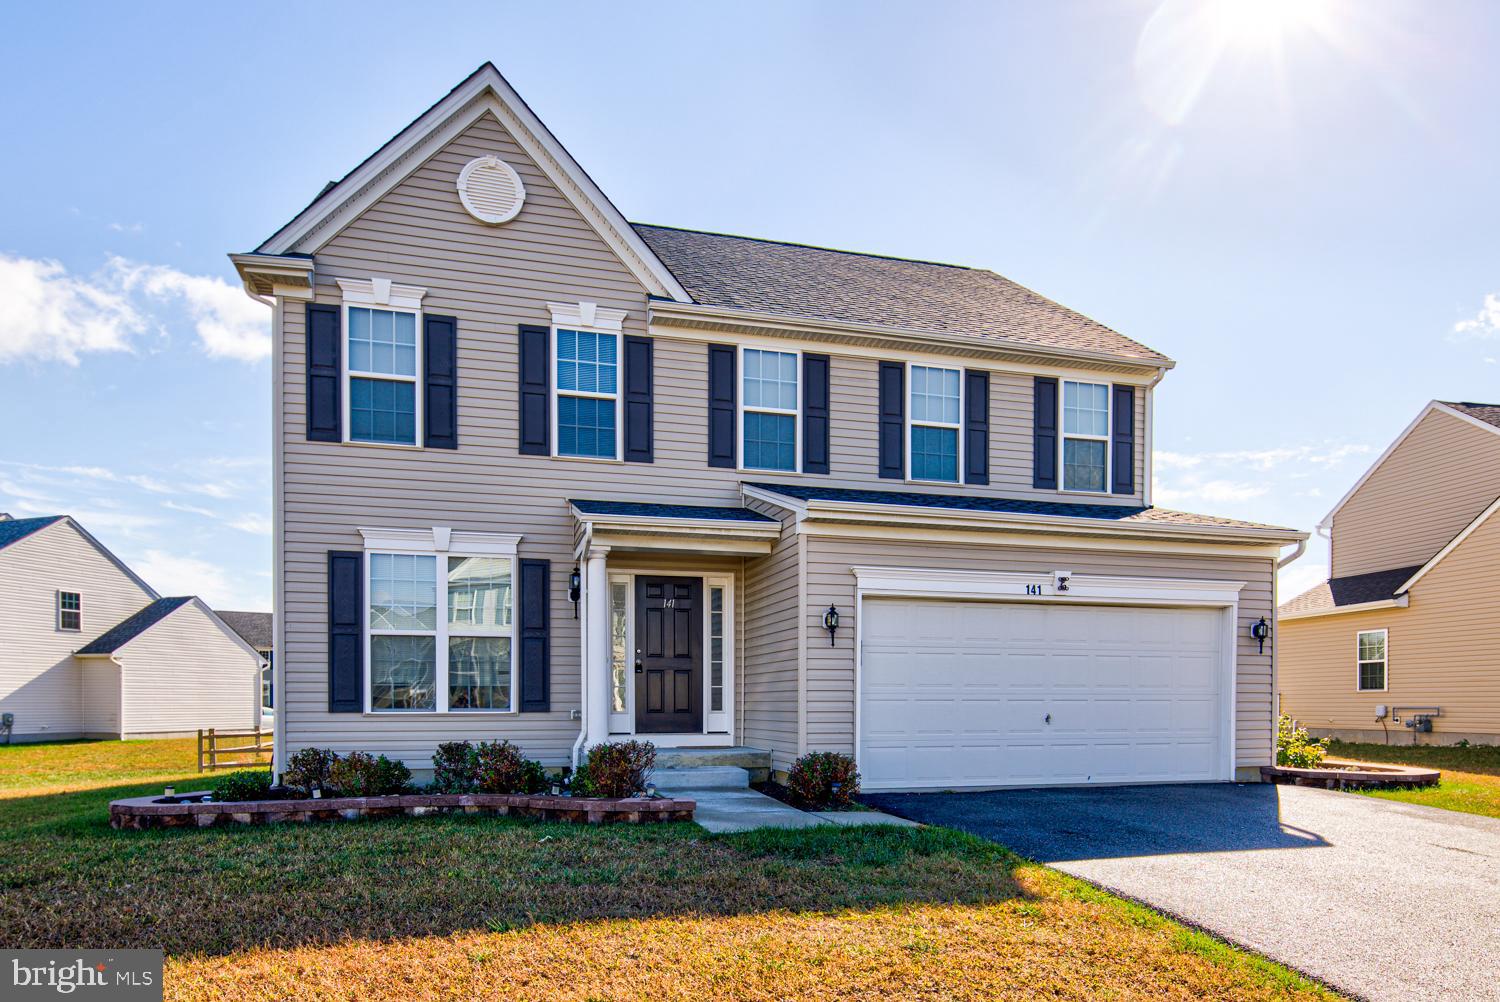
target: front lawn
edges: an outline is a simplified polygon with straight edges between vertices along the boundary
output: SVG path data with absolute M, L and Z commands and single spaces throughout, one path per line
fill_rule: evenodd
M 442 999 L 453 998 L 850 999 L 886 996 L 945 998 L 1300 999 L 1336 997 L 1286 970 L 974 838 L 944 829 L 824 828 L 711 837 L 693 825 L 594 828 L 463 816 L 320 825 L 115 832 L 105 824 L 108 799 L 196 785 L 191 742 L 119 743 L 0 747 L 0 923 L 6 947 L 164 946 L 168 954 L 168 999 Z
M 1442 770 L 1441 782 L 1435 787 L 1361 791 L 1375 797 L 1500 818 L 1500 746 L 1472 746 L 1468 747 L 1332 742 L 1327 753 L 1332 757 L 1433 767 Z

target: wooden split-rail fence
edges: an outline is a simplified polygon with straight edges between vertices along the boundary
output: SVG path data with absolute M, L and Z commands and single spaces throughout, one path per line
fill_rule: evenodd
M 256 727 L 253 731 L 223 732 L 213 728 L 198 730 L 198 772 L 211 771 L 230 768 L 244 768 L 268 765 L 272 752 L 273 732 Z

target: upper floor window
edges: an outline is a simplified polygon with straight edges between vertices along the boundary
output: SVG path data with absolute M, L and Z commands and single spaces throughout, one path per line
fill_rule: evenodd
M 57 626 L 59 630 L 76 631 L 81 630 L 81 594 L 76 592 L 59 591 L 57 599 Z
M 561 328 L 556 328 L 556 398 L 557 454 L 563 456 L 614 459 L 618 457 L 619 421 L 618 335 Z
M 420 384 L 418 377 L 418 319 L 416 313 L 348 305 L 346 312 L 348 379 L 349 437 L 350 441 L 410 445 L 417 445 Z
M 1388 631 L 1384 629 L 1363 631 L 1357 633 L 1357 691 L 1383 691 L 1387 689 L 1387 657 Z
M 911 479 L 954 483 L 959 481 L 959 449 L 961 402 L 961 375 L 960 370 L 914 365 L 910 368 L 910 431 L 909 429 Z
M 799 357 L 797 353 L 745 348 L 742 352 L 742 444 L 743 466 L 748 469 L 795 472 L 797 468 L 799 391 Z
M 1110 385 L 1068 381 L 1063 382 L 1062 490 L 1106 493 L 1109 484 L 1108 465 L 1110 422 L 1109 403 Z

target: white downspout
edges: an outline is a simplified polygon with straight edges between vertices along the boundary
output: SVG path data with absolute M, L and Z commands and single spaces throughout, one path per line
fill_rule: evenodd
M 1283 568 L 1304 555 L 1308 547 L 1308 539 L 1304 538 L 1297 541 L 1296 547 L 1292 553 L 1281 558 L 1277 561 L 1276 568 L 1278 570 Z
M 582 749 L 587 737 L 588 729 L 588 701 L 587 697 L 588 677 L 588 648 L 587 617 L 580 608 L 579 618 L 580 626 L 580 643 L 579 647 L 580 667 L 580 721 L 579 734 L 571 749 L 571 766 L 576 770 L 580 763 Z M 592 537 L 592 526 L 587 524 L 579 544 L 575 549 L 575 566 L 580 566 L 584 555 L 588 552 Z M 581 592 L 578 606 L 583 606 L 583 596 Z M 580 574 L 580 584 L 584 583 Z

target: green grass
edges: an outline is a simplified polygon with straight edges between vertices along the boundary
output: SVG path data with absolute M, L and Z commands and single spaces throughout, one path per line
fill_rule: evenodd
M 1500 746 L 1420 746 L 1333 742 L 1327 751 L 1330 757 L 1431 767 L 1442 770 L 1442 778 L 1437 786 L 1360 791 L 1374 797 L 1500 818 Z
M 104 808 L 112 798 L 198 784 L 190 742 L 100 743 L 0 748 L 0 926 L 10 947 L 163 947 L 168 953 L 167 998 L 344 998 L 417 1000 L 493 996 L 501 984 L 506 998 L 865 998 L 873 996 L 1167 999 L 1308 999 L 1334 996 L 1285 969 L 976 838 L 941 828 L 832 827 L 710 836 L 694 825 L 588 827 L 463 816 L 308 825 L 130 832 L 109 829 Z

